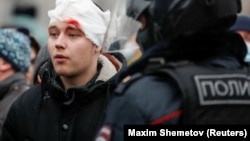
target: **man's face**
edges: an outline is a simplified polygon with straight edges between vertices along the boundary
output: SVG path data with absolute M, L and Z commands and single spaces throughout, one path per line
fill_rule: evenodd
M 48 30 L 49 34 L 48 43 L 48 49 L 54 67 L 57 74 L 66 77 L 72 77 L 72 76 L 76 77 L 83 74 L 87 72 L 97 60 L 99 53 L 97 50 L 97 48 L 85 35 L 76 25 L 68 23 L 56 21 L 50 25 Z

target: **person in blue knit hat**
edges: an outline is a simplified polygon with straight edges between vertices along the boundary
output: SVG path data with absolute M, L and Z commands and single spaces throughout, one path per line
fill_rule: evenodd
M 2 128 L 3 124 L 6 118 L 8 112 L 11 105 L 23 92 L 29 88 L 26 84 L 25 76 L 25 72 L 28 70 L 30 63 L 30 48 L 29 46 L 30 42 L 28 37 L 22 33 L 19 32 L 14 29 L 0 29 L 0 84 L 0 136 L 1 138 Z
M 30 42 L 29 38 L 25 35 L 16 31 L 13 29 L 1 29 L 0 32 L 0 57 L 4 59 L 10 63 L 15 71 L 17 71 L 26 72 L 28 69 L 30 65 L 30 51 L 29 46 Z
M 244 40 L 246 44 L 248 51 L 245 58 L 245 61 L 250 62 L 250 15 L 238 15 L 237 20 L 233 26 L 232 25 L 231 30 L 237 32 Z

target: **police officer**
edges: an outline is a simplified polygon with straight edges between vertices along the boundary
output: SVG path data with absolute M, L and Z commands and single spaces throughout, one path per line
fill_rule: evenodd
M 144 0 L 128 0 L 128 15 L 142 22 L 142 28 L 138 33 L 137 39 L 144 49 L 144 53 L 143 57 L 121 76 L 121 82 L 115 91 L 116 95 L 111 102 L 109 106 L 104 124 L 96 139 L 116 140 L 124 140 L 124 125 L 131 124 L 144 124 L 151 125 L 174 124 L 250 124 L 250 115 L 248 114 L 250 110 L 249 83 L 249 65 L 244 62 L 244 58 L 246 54 L 246 46 L 240 36 L 235 33 L 228 30 L 230 26 L 234 24 L 237 13 L 241 11 L 241 1 L 237 0 L 156 0 L 152 1 Z M 148 38 L 152 38 L 151 42 L 146 42 Z M 129 80 L 125 78 L 125 76 L 130 76 Z

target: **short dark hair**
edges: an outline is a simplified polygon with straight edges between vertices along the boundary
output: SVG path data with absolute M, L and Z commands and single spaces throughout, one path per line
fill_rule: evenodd
M 38 42 L 34 36 L 30 34 L 29 36 L 30 42 L 31 47 L 35 49 L 36 54 L 38 54 L 39 50 L 40 50 L 40 46 Z

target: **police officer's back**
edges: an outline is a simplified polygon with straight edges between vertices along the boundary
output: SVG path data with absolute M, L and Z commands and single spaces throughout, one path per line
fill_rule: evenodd
M 138 31 L 138 39 L 145 50 L 143 57 L 122 75 L 121 82 L 115 91 L 116 95 L 110 104 L 107 113 L 106 119 L 99 137 L 105 133 L 110 133 L 112 140 L 123 140 L 123 129 L 125 124 L 149 124 L 153 125 L 164 124 L 250 124 L 250 115 L 248 114 L 250 110 L 249 83 L 249 65 L 244 62 L 244 58 L 246 54 L 246 46 L 240 36 L 227 30 L 235 21 L 237 13 L 241 11 L 241 2 L 238 0 L 222 0 L 218 1 L 214 0 L 157 0 L 151 1 L 141 0 L 141 3 L 136 0 L 128 0 L 130 13 L 133 18 L 140 19 L 142 15 L 146 17 L 147 21 L 146 29 Z M 144 10 L 139 17 L 134 15 L 141 5 L 134 5 L 144 3 Z M 145 37 L 153 38 L 152 43 L 146 43 Z M 131 76 L 129 80 L 123 78 L 129 75 Z M 151 31 L 146 33 L 146 30 Z

